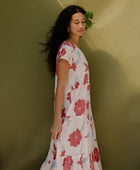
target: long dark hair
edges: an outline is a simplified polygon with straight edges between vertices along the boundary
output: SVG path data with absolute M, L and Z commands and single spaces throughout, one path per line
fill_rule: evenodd
M 47 54 L 44 56 L 46 57 L 45 60 L 47 63 L 50 71 L 53 77 L 55 76 L 56 66 L 56 58 L 58 49 L 61 43 L 68 38 L 69 35 L 67 31 L 67 28 L 69 25 L 71 18 L 72 15 L 78 12 L 80 12 L 84 14 L 86 12 L 83 8 L 76 5 L 71 5 L 62 10 L 62 11 L 59 15 L 55 23 L 51 28 L 47 34 L 46 37 L 46 41 L 45 43 L 39 42 L 39 45 L 42 45 L 44 49 L 43 49 L 39 52 Z

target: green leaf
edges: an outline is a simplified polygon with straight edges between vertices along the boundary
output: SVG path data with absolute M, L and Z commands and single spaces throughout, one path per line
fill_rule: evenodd
M 92 11 L 88 11 L 84 14 L 86 22 L 86 26 L 87 28 L 91 28 L 93 24 L 94 23 L 95 23 L 93 20 L 93 12 Z

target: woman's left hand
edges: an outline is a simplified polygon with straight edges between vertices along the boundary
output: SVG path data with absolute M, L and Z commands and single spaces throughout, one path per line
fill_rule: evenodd
M 50 130 L 52 134 L 52 138 L 56 141 L 59 139 L 62 131 L 62 122 L 60 121 L 54 121 L 54 122 Z

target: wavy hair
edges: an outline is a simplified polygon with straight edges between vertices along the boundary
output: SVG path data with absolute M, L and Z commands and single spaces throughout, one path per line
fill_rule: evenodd
M 61 43 L 69 37 L 69 35 L 67 31 L 67 29 L 69 25 L 72 15 L 78 12 L 85 14 L 86 11 L 81 7 L 76 5 L 71 5 L 62 10 L 62 11 L 59 15 L 55 22 L 54 26 L 52 26 L 48 33 L 46 35 L 46 39 L 44 43 L 42 42 L 38 42 L 40 43 L 38 44 L 43 46 L 43 49 L 39 52 L 44 53 L 45 53 L 45 60 L 47 63 L 50 71 L 53 77 L 55 76 L 56 66 L 56 58 L 59 47 Z

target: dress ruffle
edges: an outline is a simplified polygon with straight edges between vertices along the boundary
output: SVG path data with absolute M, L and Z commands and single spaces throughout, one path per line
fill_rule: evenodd
M 94 148 L 91 152 L 86 154 L 84 153 L 83 153 L 80 155 L 73 156 L 69 155 L 64 155 L 66 156 L 57 157 L 54 161 L 54 155 L 52 150 L 49 150 L 48 155 L 46 159 L 42 165 L 40 170 L 100 170 L 102 169 L 101 164 L 100 156 L 98 150 L 98 148 Z
M 94 121 L 92 115 L 82 115 L 80 116 L 72 117 L 64 121 L 63 127 L 65 130 L 64 126 L 74 128 L 74 126 L 77 122 L 81 122 L 80 128 L 79 129 L 85 133 L 81 134 L 85 137 L 84 138 L 79 135 L 78 132 L 80 131 L 75 131 L 77 136 L 76 141 L 76 142 L 72 140 L 75 140 L 75 137 L 73 133 L 72 133 L 70 137 L 71 141 L 69 141 L 73 146 L 71 146 L 71 153 L 69 152 L 70 153 L 64 152 L 68 150 L 63 150 L 61 146 L 61 142 L 60 138 L 56 143 L 51 137 L 51 143 L 49 151 L 47 156 L 46 159 L 42 165 L 40 170 L 102 170 L 100 156 L 96 139 L 96 133 L 94 127 Z M 94 141 L 89 146 L 89 141 L 86 142 L 86 140 Z M 79 138 L 80 142 L 84 142 L 82 144 L 77 143 L 78 139 Z M 73 149 L 77 148 L 77 156 Z M 81 145 L 81 151 L 79 147 L 79 151 L 77 147 Z M 64 132 L 63 136 L 65 136 L 66 135 L 64 131 L 62 132 Z M 70 146 L 66 145 L 67 149 Z M 74 145 L 74 144 L 78 146 L 75 147 Z M 65 138 L 68 140 L 67 137 Z M 69 124 L 68 126 L 66 125 Z M 89 134 L 87 135 L 84 134 Z M 91 138 L 88 137 L 90 136 Z

